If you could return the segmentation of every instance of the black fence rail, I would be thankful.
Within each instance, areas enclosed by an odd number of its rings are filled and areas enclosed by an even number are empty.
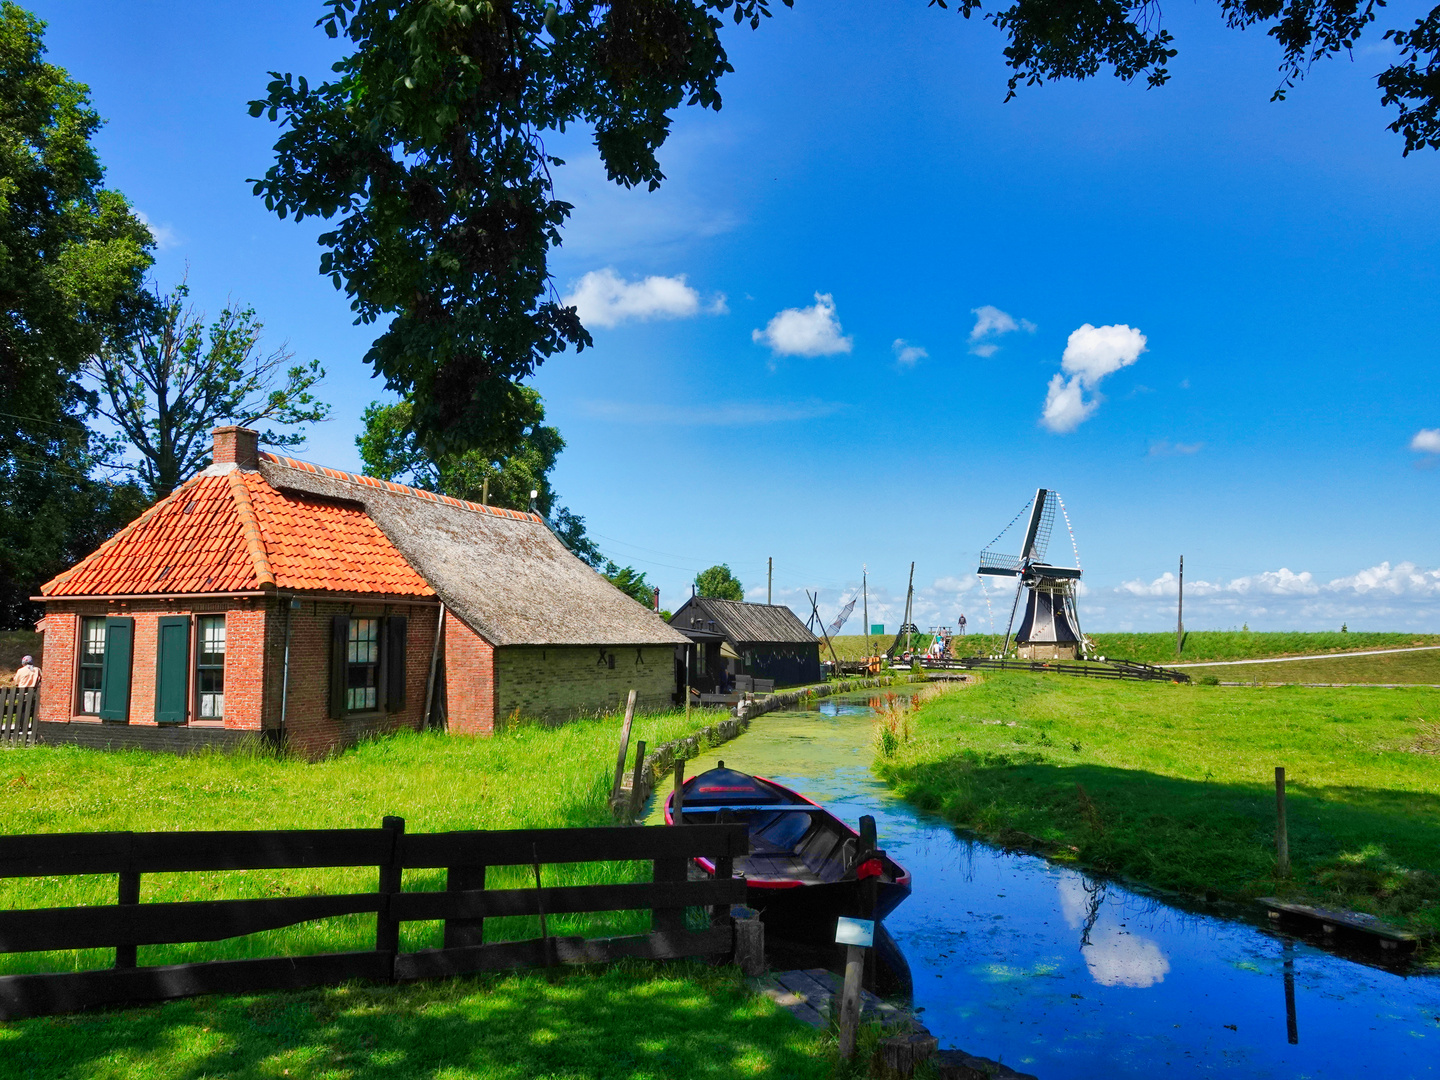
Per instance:
[[[1186,672],[1130,661],[1060,661],[997,659],[982,657],[965,657],[954,661],[922,663],[926,668],[1010,670],[1057,674],[1093,678],[1188,683],[1192,680]]]
[[[31,745],[36,741],[35,725],[38,702],[38,688],[2,687],[0,691],[0,747],[23,747]]]
[[[358,979],[378,981],[415,980],[489,970],[606,962],[627,956],[658,959],[726,953],[734,948],[729,906],[745,901],[745,880],[732,878],[733,859],[749,853],[748,829],[742,824],[405,834],[403,818],[386,817],[381,829],[234,832],[100,833],[0,836],[0,878],[112,874],[119,876],[116,905],[0,911],[0,953],[115,948],[114,969],[0,976],[0,1019],[65,1013],[93,1006],[151,1002],[194,995],[305,988]],[[142,874],[326,867],[377,867],[379,884],[374,892],[213,901],[140,903]],[[216,941],[330,917],[374,913],[376,926],[374,950],[140,967],[137,946]],[[554,937],[547,934],[547,915],[648,909],[653,913],[650,933],[610,938]],[[651,882],[543,887],[545,864],[652,861]],[[484,922],[489,917],[539,915],[542,936],[538,939],[484,943]],[[442,948],[399,952],[401,922],[444,920]],[[486,889],[486,869],[497,865],[533,868],[535,888]],[[402,891],[403,870],[446,868],[445,891]],[[688,862],[697,856],[715,860],[716,874],[709,880],[687,881]],[[686,929],[685,910],[697,906],[711,909],[707,929]]]

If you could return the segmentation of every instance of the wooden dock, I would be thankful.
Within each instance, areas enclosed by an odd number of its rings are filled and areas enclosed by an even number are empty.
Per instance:
[[[1423,940],[1425,935],[1395,927],[1370,914],[1321,908],[1282,900],[1274,897],[1261,897],[1256,901],[1266,909],[1271,919],[1277,922],[1285,918],[1289,918],[1319,925],[1325,934],[1333,934],[1342,929],[1370,936],[1377,939],[1382,948],[1392,951],[1401,948],[1413,949]]]
[[[769,997],[804,1022],[821,1031],[829,1026],[832,1012],[838,1012],[838,1001],[843,991],[843,978],[821,967],[771,973],[747,980],[752,989]],[[998,1062],[973,1056],[959,1049],[939,1050],[929,1061],[937,1080],[1037,1080],[1034,1076],[1017,1072]],[[909,1010],[888,1003],[868,991],[861,990],[861,1022],[879,1022],[898,1035],[929,1035],[928,1031]]]

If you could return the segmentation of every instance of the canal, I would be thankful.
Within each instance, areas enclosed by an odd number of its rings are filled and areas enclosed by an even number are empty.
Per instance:
[[[853,824],[863,814],[875,815],[882,847],[914,874],[914,893],[885,923],[909,959],[914,983],[914,1007],[943,1047],[954,1046],[1048,1080],[1130,1077],[1205,1077],[1221,1074],[1271,1078],[1351,1078],[1373,1074],[1392,1080],[1440,1076],[1440,978],[1399,974],[1346,960],[1263,926],[1181,909],[1034,856],[1007,852],[958,834],[941,820],[900,802],[871,772],[872,714],[864,693],[826,700],[813,710],[770,713],[755,720],[748,732],[691,765],[692,773],[723,757],[727,765],[794,787]],[[661,820],[658,797],[650,820]]]

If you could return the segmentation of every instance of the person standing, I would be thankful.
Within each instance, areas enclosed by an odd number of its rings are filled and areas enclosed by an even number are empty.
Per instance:
[[[42,676],[42,670],[34,664],[33,657],[26,654],[22,659],[20,668],[16,671],[15,682],[16,686],[22,689],[31,689],[39,686]]]

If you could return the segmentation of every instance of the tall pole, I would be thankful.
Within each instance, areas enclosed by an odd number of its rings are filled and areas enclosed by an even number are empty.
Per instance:
[[[1183,646],[1183,556],[1181,554],[1179,562],[1177,620],[1177,655],[1181,654]]]
[[[773,556],[767,559],[767,605],[773,605]]]
[[[911,624],[911,616],[913,592],[913,576],[915,564],[912,560],[909,576],[909,583],[907,587],[907,595],[905,619],[906,631],[906,653],[912,652],[912,632],[909,628]]]
[[[865,626],[866,644],[866,655],[867,663],[871,655],[870,638],[870,626],[868,618],[868,565],[862,563],[862,586],[863,606],[863,617]]]

